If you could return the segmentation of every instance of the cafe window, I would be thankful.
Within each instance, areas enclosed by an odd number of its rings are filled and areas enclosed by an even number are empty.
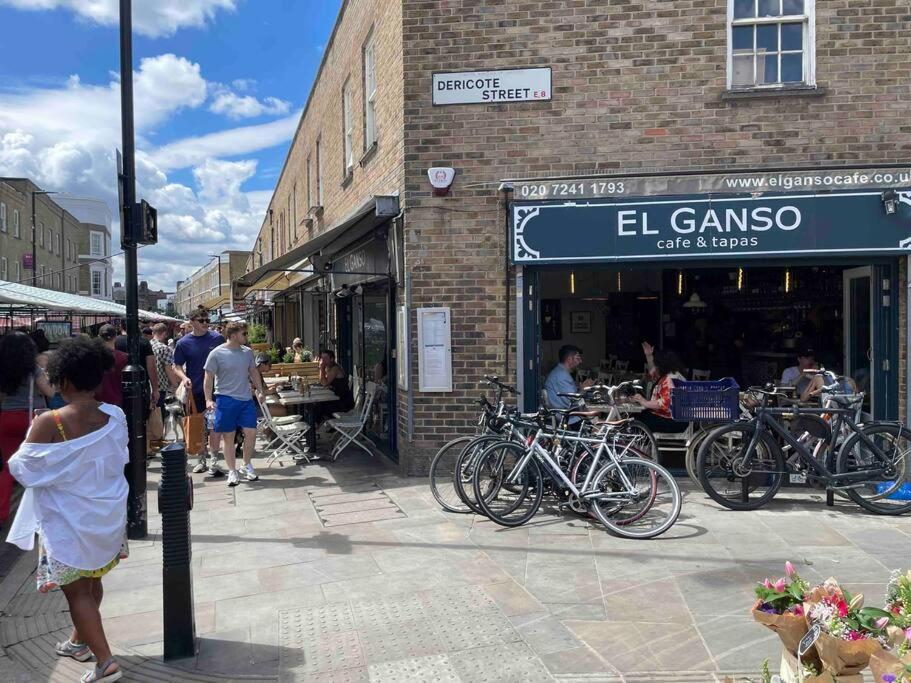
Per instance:
[[[728,86],[733,89],[769,88],[804,85],[815,85],[814,17],[815,0],[729,0],[728,69]]]
[[[377,143],[376,118],[376,104],[377,88],[375,42],[372,32],[363,49],[364,93],[364,150],[368,150]]]
[[[353,121],[350,80],[343,86],[342,96],[343,112],[344,174],[346,180],[352,174],[354,165],[353,126]]]

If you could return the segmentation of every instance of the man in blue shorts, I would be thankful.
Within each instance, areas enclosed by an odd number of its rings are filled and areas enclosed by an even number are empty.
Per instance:
[[[183,385],[188,389],[188,400],[194,400],[196,412],[203,413],[206,408],[204,389],[204,365],[211,351],[225,342],[224,337],[209,330],[209,314],[205,308],[199,307],[190,317],[191,333],[186,334],[177,341],[174,352],[173,369]],[[213,432],[209,434],[208,450],[212,458],[209,473],[215,477],[223,473],[217,468],[218,440]],[[198,453],[199,461],[192,471],[195,473],[206,472],[205,447]]]
[[[260,374],[255,365],[253,351],[245,345],[247,334],[246,322],[229,322],[225,327],[227,342],[212,350],[204,365],[205,374],[204,387],[207,408],[215,410],[215,432],[217,437],[223,441],[224,455],[228,470],[228,487],[237,486],[239,479],[236,463],[234,435],[237,428],[242,428],[244,434],[243,457],[244,464],[243,473],[248,481],[255,481],[258,477],[251,461],[255,445],[257,413],[251,390],[251,382],[260,393],[264,393],[264,385]]]

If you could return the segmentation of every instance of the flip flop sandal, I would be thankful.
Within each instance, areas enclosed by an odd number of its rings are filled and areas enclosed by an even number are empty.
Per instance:
[[[122,670],[118,669],[108,674],[105,673],[110,667],[116,663],[115,659],[112,657],[96,666],[95,668],[84,673],[81,678],[81,683],[112,683],[122,678]]]

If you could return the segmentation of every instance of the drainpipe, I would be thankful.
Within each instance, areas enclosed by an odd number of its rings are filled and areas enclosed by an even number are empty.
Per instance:
[[[502,182],[498,188],[503,197],[504,219],[504,305],[505,309],[504,314],[505,320],[503,346],[504,350],[504,372],[503,376],[505,381],[509,381],[510,325],[510,300],[511,296],[510,277],[510,263],[509,259],[510,251],[509,199],[514,187],[512,183]]]

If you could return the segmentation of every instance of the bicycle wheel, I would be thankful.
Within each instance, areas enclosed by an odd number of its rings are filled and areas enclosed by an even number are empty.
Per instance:
[[[696,468],[700,483],[707,494],[718,503],[732,510],[749,510],[761,507],[770,501],[781,487],[785,466],[781,451],[776,444],[766,432],[761,432],[755,449],[746,465],[742,461],[743,453],[748,446],[757,428],[751,423],[734,423],[717,428],[704,439],[698,451]]]
[[[522,525],[532,518],[539,508],[543,497],[543,482],[541,472],[534,458],[528,459],[520,472],[515,472],[516,468],[525,458],[528,449],[511,441],[490,445],[479,457],[473,476],[473,484],[475,499],[485,515],[501,526],[513,527]]]
[[[586,450],[574,461],[569,474],[571,480],[578,490],[582,490],[591,467],[593,456]],[[623,459],[628,458],[651,459],[648,455],[631,446],[624,445],[620,447]],[[627,516],[619,524],[629,524],[639,517],[631,516]],[[587,507],[588,516],[597,517],[591,507]],[[645,515],[648,510],[648,507],[642,507],[639,516]],[[603,466],[606,459],[601,461]]]
[[[472,510],[460,497],[455,488],[454,479],[456,475],[459,457],[465,446],[476,437],[464,436],[450,441],[438,450],[431,463],[429,473],[431,493],[444,510],[456,513],[468,513]]]
[[[495,443],[504,442],[502,437],[494,435],[484,435],[471,440],[463,449],[458,457],[453,475],[453,486],[457,495],[464,505],[477,514],[484,515],[484,511],[479,506],[475,498],[472,484],[474,472],[481,453],[489,446]]]
[[[643,457],[647,457],[657,462],[659,454],[658,444],[653,432],[645,423],[637,419],[632,419],[623,429],[622,434],[629,437],[628,441],[632,446],[643,454]]]
[[[888,459],[887,469],[852,488],[846,490],[847,495],[860,506],[874,513],[888,515],[899,515],[911,511],[911,431],[899,425],[880,423],[864,427],[863,432]],[[836,465],[836,473],[841,474],[883,468],[874,450],[862,440],[859,434],[854,434],[844,444],[839,452]]]
[[[709,429],[703,429],[696,435],[688,446],[685,455],[685,466],[687,474],[693,483],[701,486],[696,467],[698,451],[701,444],[712,430]]]
[[[589,499],[592,510],[597,518],[612,532],[622,537],[641,539],[657,537],[673,526],[679,516],[682,503],[678,486],[672,475],[657,463],[645,458],[627,458],[617,462],[612,462],[596,473],[593,488],[599,497]]]

